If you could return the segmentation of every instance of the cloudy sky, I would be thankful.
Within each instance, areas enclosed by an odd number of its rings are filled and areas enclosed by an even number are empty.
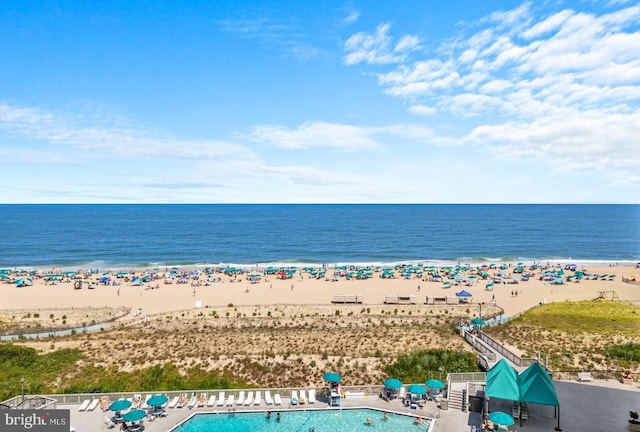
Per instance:
[[[622,0],[540,1],[341,1],[307,2],[278,0],[266,2],[216,1],[152,2],[23,0],[3,2],[0,17],[0,159],[0,202],[5,203],[588,203],[640,203],[640,3]]]

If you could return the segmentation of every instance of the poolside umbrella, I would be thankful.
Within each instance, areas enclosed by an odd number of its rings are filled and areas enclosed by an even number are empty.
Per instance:
[[[132,404],[132,402],[124,399],[121,399],[114,402],[109,406],[109,410],[116,412],[117,412],[130,408]]]
[[[389,378],[384,381],[384,386],[391,389],[397,389],[401,387],[402,387],[403,383],[399,379],[393,378]]]
[[[489,414],[489,420],[494,423],[504,426],[512,426],[515,422],[513,417],[506,413],[501,411],[496,411]]]
[[[146,412],[140,409],[136,409],[124,414],[123,419],[126,422],[133,422],[138,421],[146,417]]]
[[[323,374],[323,379],[331,383],[339,383],[341,380],[341,376],[338,374],[334,372],[327,372]]]
[[[147,405],[154,407],[163,405],[164,404],[168,401],[168,397],[165,395],[154,395],[147,401]]]
[[[425,384],[426,386],[433,389],[441,389],[445,386],[443,382],[437,379],[430,379],[425,382]]]
[[[412,384],[408,386],[407,391],[407,392],[412,394],[421,395],[426,394],[426,389],[424,385],[418,384]]]

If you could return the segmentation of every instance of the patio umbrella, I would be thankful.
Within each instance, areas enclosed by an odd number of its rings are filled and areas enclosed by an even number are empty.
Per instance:
[[[421,395],[426,394],[426,389],[424,385],[418,384],[412,384],[408,386],[407,391],[407,392],[412,394]]]
[[[145,411],[140,409],[136,409],[124,414],[123,419],[126,422],[133,422],[138,421],[146,417],[146,413]]]
[[[118,412],[129,408],[132,404],[132,402],[124,399],[121,399],[114,402],[109,406],[109,410],[116,412]]]
[[[155,407],[160,406],[164,404],[168,401],[168,397],[165,395],[154,395],[147,401],[147,405]]]
[[[327,372],[323,374],[323,379],[331,383],[339,383],[341,380],[341,376],[338,374],[334,372]]]
[[[501,411],[496,411],[489,414],[489,420],[494,423],[504,426],[512,426],[515,422],[513,417],[506,413]]]
[[[402,387],[403,383],[399,379],[393,378],[389,378],[384,381],[384,383],[385,387],[393,389],[397,389],[401,387]]]
[[[485,321],[478,317],[475,318],[471,320],[472,324],[479,325],[483,326],[486,325],[486,321]]]
[[[426,386],[433,389],[440,389],[444,387],[445,386],[443,382],[437,379],[430,379],[425,382],[425,384]]]

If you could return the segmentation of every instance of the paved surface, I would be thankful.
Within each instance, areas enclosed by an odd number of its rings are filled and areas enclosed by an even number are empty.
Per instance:
[[[560,427],[567,432],[596,432],[600,431],[621,432],[627,431],[628,411],[640,409],[640,387],[621,384],[615,381],[597,380],[593,383],[555,382],[560,402]],[[362,397],[350,397],[343,399],[343,407],[369,407],[437,419],[433,432],[470,432],[473,426],[480,426],[481,418],[480,413],[471,413],[458,410],[440,410],[430,401],[423,409],[413,410],[403,407],[400,401],[385,402],[376,396],[371,395]],[[510,431],[541,432],[552,432],[557,423],[553,407],[529,404],[529,420],[521,427],[518,423],[510,427]],[[78,412],[78,405],[68,406],[59,405],[58,408],[69,408],[71,412],[71,423],[78,432],[107,431],[103,419],[113,413],[103,413],[98,409],[92,412]],[[163,432],[167,431],[195,412],[212,412],[225,413],[229,410],[225,408],[209,408],[179,409],[168,409],[168,417],[145,423],[147,432]],[[320,399],[313,405],[290,407],[288,399],[283,398],[281,410],[292,409],[330,409]],[[512,402],[493,399],[489,401],[491,411],[504,411],[510,414]],[[258,407],[236,408],[238,412],[276,410],[271,404],[268,408],[264,403]]]

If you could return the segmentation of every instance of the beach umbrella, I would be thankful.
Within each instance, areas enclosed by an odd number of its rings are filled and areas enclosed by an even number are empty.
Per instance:
[[[160,406],[168,402],[168,397],[165,395],[154,395],[147,401],[147,405],[155,407],[156,406]]]
[[[385,387],[393,389],[397,389],[401,387],[402,387],[403,383],[399,379],[393,378],[389,378],[384,381],[384,383]]]
[[[124,399],[121,399],[114,402],[109,406],[109,410],[116,412],[124,410],[130,408],[132,404],[132,402]]]
[[[443,382],[437,379],[430,379],[425,382],[425,384],[426,386],[433,389],[442,389],[445,385]]]
[[[341,376],[338,374],[334,372],[327,372],[323,374],[323,379],[331,383],[339,383],[341,380]]]
[[[486,321],[485,321],[478,317],[475,318],[471,320],[472,324],[483,326],[487,324]]]
[[[146,412],[140,409],[136,409],[124,414],[123,419],[126,422],[133,422],[138,421],[146,417]]]
[[[418,384],[412,384],[407,387],[407,392],[412,394],[421,395],[426,394],[426,389],[424,385]]]
[[[506,413],[501,411],[496,411],[489,414],[489,420],[494,423],[504,426],[512,426],[515,422],[513,417]]]

